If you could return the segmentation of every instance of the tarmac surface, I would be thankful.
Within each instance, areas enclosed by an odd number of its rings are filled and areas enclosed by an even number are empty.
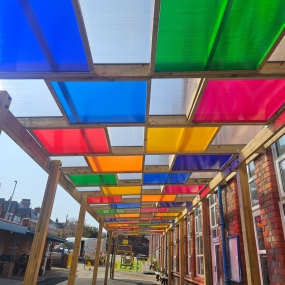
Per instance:
[[[108,275],[108,285],[151,285],[149,284],[157,285],[161,283],[155,280],[155,275],[147,274],[142,273],[145,271],[149,271],[149,260],[142,265],[142,272],[134,272],[116,271],[115,269],[114,275],[114,279],[109,279],[109,272]],[[44,276],[39,276],[38,279],[37,285],[67,285],[69,269],[60,268],[56,267],[52,267],[52,271],[46,271]],[[84,263],[79,263],[76,276],[75,285],[90,285],[92,281],[93,273],[93,267],[89,268],[86,266],[84,270]],[[8,279],[0,277],[0,285],[19,285],[23,284],[24,276],[12,276],[12,278]],[[105,267],[105,263],[98,268],[97,282],[96,284],[100,285],[104,285]]]

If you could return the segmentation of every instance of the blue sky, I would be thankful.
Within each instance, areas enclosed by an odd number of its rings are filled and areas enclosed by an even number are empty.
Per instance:
[[[12,194],[15,185],[14,180],[18,182],[13,199],[19,202],[23,199],[31,199],[31,206],[32,208],[41,206],[46,184],[49,175],[13,141],[2,131],[0,138],[0,181],[1,185],[0,190],[0,198],[8,199]],[[58,186],[51,216],[54,221],[57,217],[61,221],[65,221],[67,214],[69,218],[76,218],[77,220],[80,206],[62,187]],[[87,224],[98,227],[98,223],[86,212],[86,220]]]

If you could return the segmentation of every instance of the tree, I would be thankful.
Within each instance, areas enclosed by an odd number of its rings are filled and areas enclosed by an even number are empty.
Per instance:
[[[83,237],[90,238],[97,238],[98,236],[98,229],[99,228],[88,225],[86,225],[84,226]]]
[[[63,236],[64,238],[71,237],[75,237],[76,233],[77,223],[78,222],[75,218],[71,218],[66,222],[64,227],[63,230]],[[83,233],[82,237],[91,238],[97,238],[98,236],[98,228],[87,224],[84,221]]]

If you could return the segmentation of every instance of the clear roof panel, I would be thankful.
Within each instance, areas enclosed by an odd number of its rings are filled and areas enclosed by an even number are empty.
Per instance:
[[[135,1],[131,0],[80,0],[80,4],[89,41],[89,43],[94,63],[112,64],[123,63],[127,64],[132,63],[150,63],[150,55],[152,31],[152,25],[154,0]]]
[[[108,127],[108,130],[111,146],[143,146],[144,140],[144,127]]]
[[[75,188],[79,191],[100,191],[100,187],[96,186],[92,187],[77,187]]]
[[[145,165],[169,165],[169,155],[146,155],[145,158]]]
[[[121,180],[131,180],[140,179],[142,178],[142,174],[140,173],[118,173],[118,179]]]
[[[283,38],[276,48],[273,53],[270,57],[268,61],[285,61],[285,37],[283,37]]]
[[[221,128],[215,137],[212,143],[212,145],[218,145],[237,144],[246,144],[258,134],[264,127],[265,126],[255,125],[234,125],[232,126],[222,126]]]
[[[53,156],[49,158],[53,160],[60,160],[62,163],[62,167],[85,167],[89,165],[87,163],[83,156]]]
[[[190,102],[191,98],[193,94],[197,89],[198,84],[200,81],[200,79],[192,78],[194,79],[153,79],[151,86],[150,114],[151,115],[186,115]]]
[[[59,109],[54,100],[48,88],[43,80],[0,80],[0,90],[6,90],[12,98],[12,102],[10,107],[10,111],[17,117],[38,117],[63,116]]]
[[[143,191],[144,190],[159,189],[160,190],[161,189],[161,185],[157,185],[149,186],[143,185],[145,186],[142,186]]]
[[[0,7],[1,15],[0,20],[1,42],[0,72],[89,72],[89,68],[82,41],[72,1],[59,1],[55,0],[43,1],[32,0],[26,1],[9,0],[0,2]]]

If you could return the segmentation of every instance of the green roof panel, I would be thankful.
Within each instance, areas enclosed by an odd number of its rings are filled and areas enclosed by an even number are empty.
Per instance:
[[[71,180],[75,183],[76,186],[92,186],[111,185],[115,185],[117,184],[115,175],[113,174],[102,175],[94,174],[84,174],[82,175],[70,175]]]
[[[255,0],[218,0],[214,1],[210,0],[202,0],[198,1],[190,0],[163,0],[161,2],[157,44],[156,51],[156,57],[155,72],[178,72],[216,70],[253,70],[257,69],[273,45],[285,26],[285,4],[284,0],[279,0],[273,1],[263,0],[259,1]]]

